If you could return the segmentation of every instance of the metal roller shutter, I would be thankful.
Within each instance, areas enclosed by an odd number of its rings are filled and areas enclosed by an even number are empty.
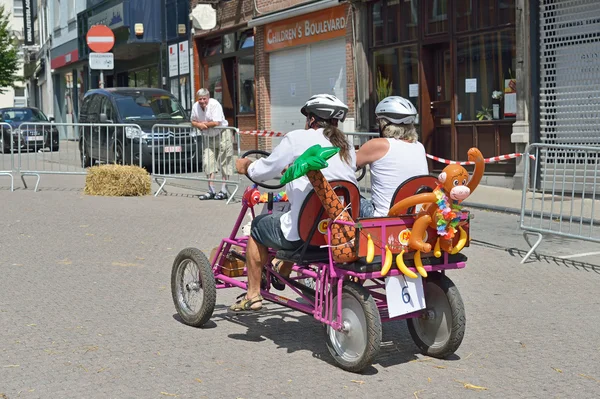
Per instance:
[[[595,146],[600,144],[600,0],[540,0],[539,5],[540,29],[539,33],[540,41],[540,140],[542,144],[557,145],[578,145]],[[539,170],[542,188],[553,193],[589,193],[595,184],[599,161],[597,152],[590,153],[580,150],[542,147],[536,154],[540,159]]]
[[[600,53],[600,0],[540,0],[540,7],[540,138],[543,143],[552,144],[587,145],[596,145],[600,144]]]
[[[271,105],[271,130],[283,132],[304,128],[305,120],[300,111],[307,99],[313,94],[330,93],[339,97],[342,101],[346,102],[346,56],[345,39],[337,39],[270,53],[270,83]]]

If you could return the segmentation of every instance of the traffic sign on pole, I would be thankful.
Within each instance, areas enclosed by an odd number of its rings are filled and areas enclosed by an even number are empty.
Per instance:
[[[89,65],[90,69],[95,70],[114,70],[114,53],[89,53]]]
[[[86,38],[87,44],[90,49],[95,52],[100,53],[104,53],[108,52],[113,48],[115,41],[114,33],[110,28],[104,25],[96,25],[91,27],[88,31]]]

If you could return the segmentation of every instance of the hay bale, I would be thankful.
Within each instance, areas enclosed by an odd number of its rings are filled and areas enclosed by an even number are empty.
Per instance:
[[[95,166],[88,168],[84,193],[88,195],[107,196],[141,196],[151,194],[151,177],[145,169],[135,166],[110,164],[106,165]]]

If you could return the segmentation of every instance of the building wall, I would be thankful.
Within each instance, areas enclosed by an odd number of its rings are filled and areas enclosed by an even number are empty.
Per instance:
[[[217,23],[214,29],[195,32],[194,49],[194,64],[198,66],[194,71],[195,91],[200,88],[202,81],[202,60],[200,56],[199,39],[207,37],[213,37],[226,32],[243,28],[249,20],[270,13],[306,3],[310,3],[313,1],[282,0],[242,0],[220,3],[217,7]],[[255,55],[256,103],[256,117],[238,118],[238,129],[243,130],[271,130],[270,80],[269,61],[269,53],[265,53],[265,29],[262,25],[255,28],[255,44],[254,51]],[[353,39],[351,17],[351,7],[348,7],[348,23],[346,31],[346,86],[347,102],[350,110],[349,119],[353,130],[355,90],[355,85],[353,55]],[[246,147],[252,145],[269,149],[271,140],[257,140],[252,136],[242,137],[242,145]],[[191,10],[196,6],[197,0],[191,0]]]
[[[49,9],[49,30],[52,36],[52,48],[56,48],[72,40],[77,40],[77,27],[76,22],[77,14],[86,8],[85,2],[80,0],[47,0]]]

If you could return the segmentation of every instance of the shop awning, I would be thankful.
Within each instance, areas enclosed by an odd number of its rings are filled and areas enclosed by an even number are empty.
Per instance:
[[[254,18],[248,22],[248,27],[261,26],[270,23],[317,11],[337,6],[341,3],[346,2],[343,0],[321,0],[291,8],[261,16]]]

